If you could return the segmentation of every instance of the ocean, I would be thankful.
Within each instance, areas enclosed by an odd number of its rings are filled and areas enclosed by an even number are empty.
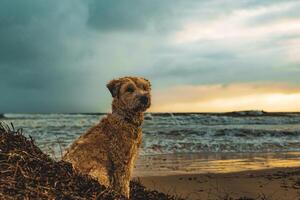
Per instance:
[[[140,152],[140,160],[137,164],[144,171],[147,165],[149,170],[167,171],[171,169],[175,172],[183,171],[194,172],[193,169],[188,170],[192,165],[195,166],[195,170],[204,170],[203,165],[208,173],[214,168],[216,172],[222,170],[224,166],[223,164],[220,169],[219,163],[213,163],[209,166],[207,163],[213,161],[227,160],[230,166],[230,160],[241,161],[244,166],[249,165],[249,160],[257,159],[261,162],[266,162],[266,156],[270,159],[279,159],[283,163],[282,158],[295,161],[295,165],[300,165],[300,155],[296,152],[300,152],[300,113],[268,113],[257,111],[252,111],[248,112],[220,113],[146,113],[143,128],[143,143]],[[8,123],[12,123],[16,129],[22,128],[24,134],[33,138],[41,149],[55,158],[59,159],[64,151],[77,137],[99,121],[106,114],[4,114],[4,118],[0,120]],[[149,168],[149,163],[156,163],[156,157],[163,163],[157,163],[159,167]]]

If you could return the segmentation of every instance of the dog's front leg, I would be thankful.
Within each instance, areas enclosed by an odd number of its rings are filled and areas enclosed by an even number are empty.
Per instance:
[[[129,189],[130,181],[130,177],[131,175],[128,161],[120,160],[112,160],[111,163],[110,180],[110,184],[112,188],[116,191],[120,193],[126,197],[129,198],[130,192],[130,187]]]

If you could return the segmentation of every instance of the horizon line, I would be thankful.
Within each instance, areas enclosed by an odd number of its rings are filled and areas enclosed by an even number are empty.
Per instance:
[[[146,113],[151,113],[149,114],[156,113],[176,113],[174,114],[178,113],[178,114],[182,113],[201,114],[211,114],[226,113],[230,114],[230,113],[249,112],[254,112],[273,113],[300,113],[300,111],[274,111],[256,110],[233,110],[231,111],[225,111],[215,112],[217,111],[207,112],[196,111],[188,112],[174,111],[162,112],[158,111],[154,112],[143,112]],[[0,112],[0,116],[6,114],[70,114],[70,115],[74,114],[93,115],[99,115],[111,113],[112,112]]]

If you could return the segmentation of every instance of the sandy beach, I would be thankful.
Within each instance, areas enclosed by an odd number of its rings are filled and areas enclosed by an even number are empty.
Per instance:
[[[281,200],[296,200],[300,199],[300,168],[274,168],[272,169],[247,171],[231,173],[217,173],[195,174],[160,176],[152,176],[140,178],[141,182],[148,188],[171,194],[175,194],[188,199],[194,200],[199,199],[203,200],[222,199],[238,199],[242,197],[246,197],[256,199]]]
[[[193,200],[199,199],[204,200],[219,200],[230,199],[234,200],[243,197],[250,199],[261,200],[300,200],[300,161],[298,152],[286,152],[284,153],[219,153],[183,154],[147,156],[141,156],[138,161],[134,174],[135,179],[139,179],[147,188]]]

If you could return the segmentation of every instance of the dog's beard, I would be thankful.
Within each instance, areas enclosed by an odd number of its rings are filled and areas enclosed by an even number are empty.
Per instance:
[[[142,112],[146,110],[144,107],[145,106],[139,105],[137,106],[132,110],[135,112]]]
[[[146,104],[138,104],[138,105],[135,109],[136,112],[141,111],[139,112],[144,112],[145,111],[150,107],[150,103]]]
[[[148,109],[148,105],[138,104],[131,109],[131,110],[135,112],[143,112],[147,110]]]

